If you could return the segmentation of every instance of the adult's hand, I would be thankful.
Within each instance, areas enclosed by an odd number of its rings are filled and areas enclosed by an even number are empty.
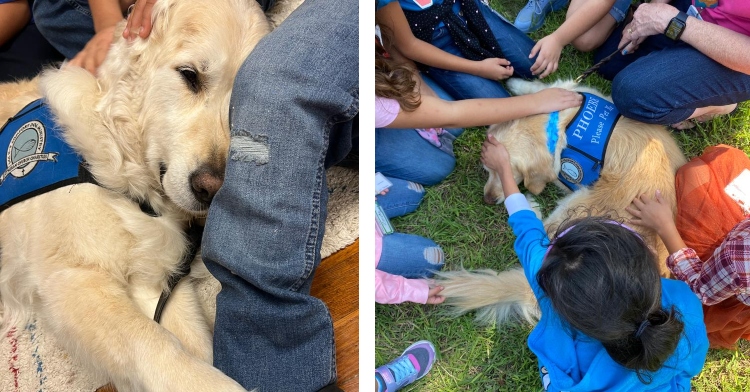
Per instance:
[[[130,13],[128,16],[126,27],[123,32],[123,37],[132,42],[136,37],[147,38],[150,34],[152,27],[151,15],[153,7],[157,0],[137,0]]]
[[[653,35],[662,34],[666,29],[669,23],[679,12],[676,8],[668,4],[658,3],[644,3],[639,6],[634,13],[632,21],[624,28],[622,37],[618,47],[621,47],[629,42],[629,43],[623,50],[623,54],[633,53],[644,39]]]

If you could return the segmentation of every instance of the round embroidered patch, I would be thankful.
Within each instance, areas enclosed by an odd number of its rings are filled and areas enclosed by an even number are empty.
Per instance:
[[[561,158],[561,168],[560,172],[564,179],[572,183],[577,184],[581,182],[583,178],[583,172],[582,168],[579,163],[569,158]]]
[[[39,121],[34,120],[26,123],[19,128],[12,138],[6,154],[6,162],[7,168],[6,172],[17,178],[23,177],[32,171],[39,160],[48,160],[47,154],[41,154],[44,148],[46,135],[44,125]]]

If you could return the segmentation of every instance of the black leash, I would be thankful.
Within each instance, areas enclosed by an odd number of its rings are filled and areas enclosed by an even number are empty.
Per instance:
[[[575,80],[576,83],[580,83],[584,80],[604,64],[610,60],[619,52],[625,48],[631,42],[629,41],[613,52],[592,66],[587,69],[579,76]]]
[[[161,316],[170,294],[180,280],[189,274],[192,261],[196,256],[200,247],[204,227],[191,220],[188,227],[184,232],[189,242],[188,248],[179,263],[177,269],[174,274],[170,275],[168,279],[168,288],[164,290],[161,294],[156,307],[153,319],[159,324]]]

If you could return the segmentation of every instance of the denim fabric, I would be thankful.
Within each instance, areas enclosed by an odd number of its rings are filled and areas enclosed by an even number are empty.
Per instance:
[[[635,52],[627,55],[617,54],[609,62],[604,64],[598,71],[602,76],[612,81],[612,100],[623,115],[643,122],[666,125],[672,124],[688,119],[697,108],[732,104],[750,99],[750,75],[731,70],[710,59],[686,43],[671,40],[662,34],[647,37]],[[595,55],[595,62],[615,51],[622,35],[624,25],[619,25]],[[685,12],[691,3],[689,0],[677,0],[671,4]]]
[[[535,60],[528,57],[535,43],[534,41],[482,1],[476,0],[479,8],[498,42],[505,57],[514,68],[514,77],[533,78],[530,69]],[[431,77],[455,99],[486,98],[508,97],[510,95],[500,82],[469,74],[430,67],[424,72]],[[446,26],[435,28],[432,44],[444,51],[460,57],[464,57],[454,42]]]
[[[375,129],[375,170],[389,177],[393,177],[426,185],[435,185],[444,180],[453,170],[455,166],[455,158],[439,149],[423,138],[414,129]]]
[[[616,1],[612,8],[610,9],[609,14],[614,18],[617,23],[619,23],[623,21],[627,15],[631,2],[631,0],[616,0]]]
[[[393,218],[407,214],[415,211],[420,204],[425,192],[424,187],[420,184],[395,178],[387,178],[393,184],[385,195],[377,195],[376,199],[388,218]]]
[[[203,240],[202,255],[209,270],[221,283],[222,289],[217,297],[214,339],[214,365],[249,389],[258,388],[260,392],[316,391],[336,381],[334,336],[330,314],[322,301],[309,295],[312,278],[320,260],[320,250],[326,216],[327,193],[325,168],[342,159],[351,149],[352,120],[358,112],[358,3],[354,0],[306,0],[274,31],[260,42],[244,63],[236,78],[230,105],[231,142],[224,183],[211,204]]]
[[[95,33],[93,21],[87,0],[35,0],[33,6],[33,17],[38,30],[53,47],[68,59],[72,59],[76,54],[82,50]]]
[[[0,83],[5,82],[11,82],[19,79],[32,78],[38,74],[45,66],[52,65],[63,60],[63,56],[54,49],[44,38],[39,32],[35,25],[32,23],[25,26],[22,31],[0,47]]]
[[[377,266],[377,269],[391,274],[403,276],[411,279],[431,277],[435,271],[439,271],[444,266],[444,254],[442,250],[436,243],[429,239],[417,235],[401,233],[394,233],[383,237],[381,257]]]
[[[375,130],[375,170],[389,177],[393,177],[426,185],[433,185],[439,183],[452,172],[455,166],[455,158],[436,147],[423,138],[413,129],[405,129],[381,128]],[[433,89],[440,98],[450,101],[455,100],[433,80],[426,75],[422,75],[423,81]],[[457,137],[463,133],[463,129],[445,129],[450,133]]]

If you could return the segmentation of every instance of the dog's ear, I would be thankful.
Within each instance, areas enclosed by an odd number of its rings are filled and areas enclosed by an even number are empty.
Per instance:
[[[553,180],[552,173],[552,168],[553,162],[551,156],[544,151],[540,154],[539,151],[529,151],[524,156],[517,160],[516,168],[523,178],[524,187],[529,190],[532,194],[537,195],[543,191],[547,183]]]
[[[159,0],[154,3],[151,16],[152,30],[149,36],[149,39],[157,40],[161,40],[166,32],[167,26],[169,22],[169,10],[175,6],[176,6],[179,0]]]

